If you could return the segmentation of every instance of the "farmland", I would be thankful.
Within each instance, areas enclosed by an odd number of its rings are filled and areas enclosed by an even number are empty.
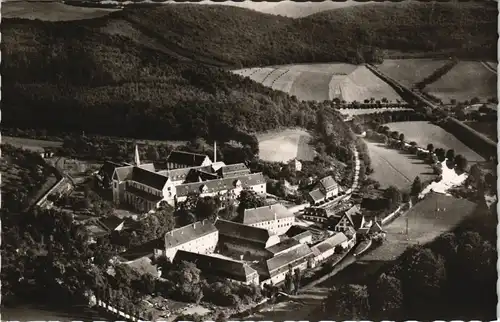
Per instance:
[[[304,130],[298,129],[288,129],[281,131],[256,135],[259,141],[259,158],[266,161],[281,162],[286,162],[292,159],[296,158],[300,160],[313,160],[315,153],[312,147],[308,143],[310,136],[311,135]]]
[[[496,142],[498,142],[498,132],[497,123],[495,122],[485,122],[471,121],[467,121],[469,122],[464,122],[464,123],[472,128],[477,131],[485,135],[491,139]]]
[[[259,68],[252,68],[237,70],[233,72],[261,83],[276,90],[280,90],[295,96],[300,100],[313,100],[317,101],[330,100],[337,98],[348,102],[355,101],[360,102],[373,97],[377,100],[384,98],[393,101],[401,98],[390,86],[376,76],[364,66],[358,66],[350,64],[336,63],[330,64],[309,64],[287,65]]]
[[[448,72],[435,82],[425,87],[424,91],[448,103],[452,98],[462,102],[477,97],[484,103],[488,98],[497,97],[497,75],[494,70],[485,66],[482,62],[474,61],[461,61]]]
[[[377,66],[380,71],[385,74],[406,86],[411,87],[430,75],[439,68],[443,66],[447,63],[447,60],[423,59],[387,59],[381,64]]]
[[[419,176],[423,181],[434,177],[431,167],[422,160],[417,159],[417,157],[398,150],[387,148],[384,144],[371,142],[372,141],[365,140],[367,145],[374,173],[370,175],[370,178],[379,182],[382,189],[392,185],[402,190],[408,190],[416,176]]]
[[[341,114],[352,116],[354,115],[358,115],[376,113],[381,113],[389,111],[391,112],[396,111],[406,111],[406,110],[410,111],[413,109],[409,108],[400,108],[396,107],[398,108],[375,108],[359,109],[351,108],[341,109],[339,110]]]
[[[404,133],[406,141],[415,141],[419,146],[426,147],[429,143],[433,144],[435,148],[454,149],[456,154],[462,154],[469,162],[480,161],[484,161],[484,158],[479,155],[464,144],[454,136],[438,126],[425,121],[416,121],[414,122],[397,122],[385,124],[389,127],[391,131],[397,131],[401,133]]]
[[[63,143],[61,142],[55,141],[41,140],[31,139],[16,137],[2,136],[1,138],[3,143],[9,144],[19,148],[21,148],[35,152],[43,152],[43,148],[54,148],[61,147]]]

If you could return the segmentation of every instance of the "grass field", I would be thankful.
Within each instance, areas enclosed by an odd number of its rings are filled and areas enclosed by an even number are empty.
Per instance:
[[[10,144],[16,147],[21,148],[35,152],[43,152],[44,148],[54,148],[61,147],[63,143],[61,142],[55,141],[39,140],[16,137],[1,136],[2,143]]]
[[[477,97],[484,103],[488,98],[497,96],[497,74],[493,71],[484,66],[481,62],[473,61],[461,61],[447,73],[435,82],[425,87],[424,91],[442,100],[447,103],[452,99],[459,101],[471,100],[472,98]]]
[[[460,141],[454,136],[440,127],[431,123],[424,121],[417,121],[413,122],[395,122],[386,124],[390,129],[392,131],[397,131],[401,133],[404,133],[406,141],[415,141],[420,147],[426,147],[429,143],[433,144],[435,148],[454,149],[456,154],[462,154],[469,162],[480,161],[484,161],[484,158],[479,155]]]
[[[392,78],[409,87],[410,87],[426,78],[439,68],[443,66],[447,63],[447,60],[421,59],[386,59],[383,63],[377,66],[380,71]]]
[[[266,86],[294,95],[301,100],[313,100],[317,101],[330,100],[337,98],[348,101],[361,101],[372,98],[379,99],[386,98],[390,100],[401,99],[399,95],[387,84],[375,75],[365,67],[341,63],[332,63],[330,64],[305,64],[272,66],[260,68],[250,68],[233,71],[235,73],[261,83]]]
[[[36,19],[48,21],[62,21],[90,19],[104,16],[116,10],[117,9],[92,8],[72,6],[57,2],[47,1],[34,2],[28,1],[8,1],[2,3],[2,18],[13,18]]]
[[[381,113],[389,111],[391,112],[396,111],[401,111],[406,110],[410,111],[413,109],[407,108],[379,108],[359,109],[352,109],[348,108],[346,109],[341,109],[339,110],[341,114],[348,115],[358,115],[376,113]]]
[[[477,131],[485,135],[491,139],[496,142],[498,142],[498,130],[497,123],[493,122],[486,122],[470,121],[466,121],[468,122],[464,122],[464,123],[472,128]]]
[[[383,245],[363,256],[360,260],[373,261],[387,261],[395,259],[404,252],[407,247],[418,243],[422,245],[431,241],[441,234],[452,229],[463,219],[475,210],[476,204],[464,199],[460,199],[453,197],[435,193],[430,193],[426,197],[407,212],[383,228],[387,233],[387,240]],[[408,239],[406,233],[406,225],[408,222]]]
[[[312,147],[308,143],[311,135],[304,130],[298,129],[287,129],[282,131],[271,133],[265,133],[257,135],[259,142],[259,156],[261,160],[276,162],[286,162],[292,159],[296,158],[300,160],[313,160],[315,153]]]

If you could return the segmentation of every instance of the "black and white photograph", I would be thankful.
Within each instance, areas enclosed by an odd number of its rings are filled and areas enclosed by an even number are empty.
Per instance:
[[[497,320],[497,143],[498,1],[345,1],[299,2],[291,1],[57,0],[4,0],[1,4],[1,321],[216,321],[374,321]]]

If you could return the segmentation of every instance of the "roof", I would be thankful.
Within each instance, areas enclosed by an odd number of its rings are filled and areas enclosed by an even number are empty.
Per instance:
[[[128,179],[131,176],[134,166],[130,165],[131,166],[125,166],[117,168],[115,168],[115,173],[117,176],[118,181],[124,181]]]
[[[261,228],[249,226],[234,222],[221,219],[217,219],[215,223],[215,227],[219,230],[220,235],[226,236],[238,239],[246,240],[257,243],[262,244],[266,244],[268,240],[272,234],[268,230]]]
[[[347,236],[343,233],[337,233],[318,244],[313,247],[314,248],[318,249],[321,253],[323,253],[333,248],[334,248],[344,242],[348,241],[348,240]]]
[[[201,182],[218,179],[219,178],[217,174],[216,174],[198,169],[191,169],[191,170],[188,174],[185,179],[186,183],[193,182]],[[212,169],[207,169],[210,170]]]
[[[322,191],[318,188],[309,192],[309,196],[315,201],[317,201],[325,198],[325,196]]]
[[[244,211],[242,222],[244,224],[249,225],[261,222],[269,221],[277,219],[282,219],[292,217],[295,215],[286,208],[286,207],[279,203],[271,205],[256,208],[246,209]]]
[[[193,193],[200,193],[203,186],[207,186],[207,193],[220,192],[218,191],[229,190],[235,187],[237,180],[240,180],[242,187],[248,187],[257,185],[261,184],[265,184],[265,179],[262,173],[255,173],[236,177],[224,178],[193,183],[189,183],[176,186],[176,193],[178,197],[190,195],[188,194]]]
[[[271,276],[279,269],[285,267],[294,262],[305,258],[313,255],[311,249],[307,245],[301,244],[298,247],[286,252],[280,254],[266,261],[267,270]]]
[[[198,167],[193,167],[181,168],[169,170],[163,170],[156,172],[159,174],[168,177],[173,181],[184,181],[192,170],[196,169],[199,170],[211,172],[212,167],[210,166],[196,166]]]
[[[305,231],[292,237],[293,239],[298,240],[303,239],[301,238],[306,238],[311,236],[312,238],[312,232],[308,230],[306,231]]]
[[[136,196],[144,200],[146,200],[152,202],[158,202],[163,199],[163,197],[149,193],[145,191],[132,186],[127,186],[126,189],[129,193],[131,193]]]
[[[300,244],[297,240],[293,239],[287,239],[283,241],[282,241],[279,243],[265,249],[275,255],[284,251],[292,248],[295,247]]]
[[[154,276],[154,277],[158,277],[158,271],[155,265],[152,264],[152,260],[150,258],[146,257],[141,257],[126,264],[134,270],[142,275],[144,274],[148,274]]]
[[[180,250],[176,252],[174,261],[186,261],[194,263],[202,272],[217,275],[224,277],[246,282],[248,276],[258,273],[256,271],[245,263],[226,258],[215,256],[202,254]]]
[[[158,190],[162,190],[167,182],[169,178],[154,172],[143,169],[139,167],[134,167],[132,173],[130,180],[140,183]]]
[[[167,162],[168,162],[185,165],[190,166],[200,166],[208,156],[204,154],[201,154],[183,151],[172,151],[169,156],[168,155]]]
[[[383,231],[383,229],[379,223],[378,221],[375,221],[369,229],[368,231],[371,232],[379,232]]]
[[[108,235],[109,232],[102,227],[98,224],[91,224],[84,226],[85,230],[89,233],[90,236],[95,237],[99,237],[103,236]]]
[[[120,224],[124,222],[124,220],[116,216],[106,216],[108,217],[100,218],[99,220],[101,223],[109,229],[112,230],[116,229]]]
[[[145,163],[147,164],[142,164],[138,165],[139,168],[153,172],[157,172],[156,171],[154,163]]]
[[[361,227],[361,223],[363,218],[359,213],[360,209],[360,205],[355,205],[352,207],[343,213],[345,214],[340,218],[347,217],[348,219],[354,227],[356,229]]]
[[[191,241],[212,233],[217,232],[217,228],[211,222],[207,220],[196,222],[174,230],[170,231],[165,234],[165,249],[171,248],[187,243]]]
[[[120,167],[123,165],[110,161],[105,161],[105,162],[101,168],[100,171],[102,174],[106,174],[107,175],[110,180],[116,168]]]
[[[320,180],[320,184],[326,189],[333,189],[338,187],[338,185],[336,181],[331,177],[333,176],[328,176],[326,177],[325,177]]]
[[[289,228],[285,234],[290,237],[292,237],[308,231],[310,231],[300,226],[294,225]]]
[[[220,169],[219,171],[223,177],[237,176],[240,175],[244,174],[248,174],[251,172],[250,171],[247,166],[243,163],[236,163],[238,164],[227,165],[221,168]]]

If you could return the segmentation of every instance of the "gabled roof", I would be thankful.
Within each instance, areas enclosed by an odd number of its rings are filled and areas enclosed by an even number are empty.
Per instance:
[[[243,224],[248,225],[267,221],[271,221],[277,219],[282,219],[292,217],[295,215],[286,208],[286,207],[279,203],[271,205],[256,208],[246,209],[244,211],[242,222]]]
[[[149,171],[138,167],[134,167],[132,173],[130,180],[140,183],[158,190],[162,190],[167,182],[169,178],[161,175],[155,172]]]
[[[361,224],[363,219],[362,215],[359,214],[360,209],[360,205],[354,205],[354,206],[347,210],[341,218],[340,220],[342,220],[342,218],[346,217],[354,228],[357,229],[361,227]]]
[[[224,162],[220,161],[216,161],[218,162],[215,162],[211,164],[213,171],[217,171],[221,168],[225,166],[226,166]]]
[[[201,254],[182,250],[176,252],[174,260],[175,262],[186,261],[194,263],[201,271],[207,274],[211,274],[236,280],[246,282],[248,277],[258,272],[249,266],[248,264],[230,259],[217,256]]]
[[[110,230],[113,230],[117,228],[120,224],[124,223],[125,220],[120,218],[116,216],[106,216],[108,217],[100,218],[99,220],[102,224]]]
[[[343,233],[337,233],[332,236],[328,238],[320,243],[314,246],[313,249],[316,248],[321,253],[323,253],[329,250],[334,248],[344,242],[348,241],[348,240],[347,236]]]
[[[156,172],[156,171],[154,163],[147,163],[145,164],[140,164],[138,167],[142,169],[147,170],[152,172]]]
[[[186,243],[217,231],[217,229],[209,220],[204,220],[190,224],[180,228],[170,231],[165,234],[165,249],[169,249]]]
[[[306,258],[313,255],[312,250],[306,245],[302,244],[299,246],[289,251],[280,254],[266,261],[266,265],[270,276],[274,276],[280,268],[286,268],[290,264],[295,262]]]
[[[186,183],[201,182],[205,181],[218,179],[218,175],[216,174],[205,171],[198,169],[191,169],[191,170],[188,174],[185,179]]]
[[[241,184],[243,188],[249,187],[261,184],[265,184],[265,179],[262,173],[255,173],[236,177],[224,178],[194,183],[189,183],[176,186],[176,193],[178,197],[190,195],[188,194],[193,193],[200,193],[202,185],[206,185],[207,189],[207,193],[214,193],[225,190],[229,190],[235,188],[237,180],[240,180]]]
[[[321,200],[325,198],[325,196],[322,191],[318,188],[309,192],[309,195],[315,202]]]
[[[119,181],[124,181],[130,178],[133,170],[134,166],[130,165],[131,166],[124,166],[117,168],[115,168],[114,174],[116,174],[118,182]]]
[[[382,232],[383,230],[383,229],[379,222],[377,221],[375,221],[369,229],[370,234],[371,233],[376,232]]]
[[[212,167],[210,166],[196,166],[198,167],[193,167],[181,168],[169,170],[163,170],[156,172],[159,174],[165,176],[169,178],[173,181],[185,181],[189,174],[194,170],[199,170],[208,172],[212,172]]]
[[[99,172],[103,174],[103,175],[106,174],[107,175],[109,179],[111,179],[116,168],[118,168],[122,166],[122,164],[117,163],[110,161],[105,161]]]
[[[310,231],[300,226],[294,225],[289,228],[285,234],[289,237],[292,237],[308,231]]]
[[[172,151],[168,157],[166,162],[170,162],[189,166],[200,166],[208,156],[204,154],[201,154],[183,151]]]
[[[245,240],[261,244],[266,244],[269,239],[272,235],[268,230],[261,228],[249,226],[234,222],[221,219],[217,219],[215,223],[215,227],[219,230],[219,234],[223,236],[231,237],[232,238]]]
[[[162,200],[164,196],[161,196],[155,195],[143,190],[137,188],[132,186],[128,186],[124,189],[126,189],[126,191],[144,200],[152,202],[158,202]]]
[[[290,238],[292,238],[296,240],[300,241],[300,239],[310,237],[312,237],[312,232],[308,230],[306,231],[305,231]]]
[[[331,189],[337,188],[338,186],[337,182],[334,180],[332,176],[328,176],[323,178],[320,180],[320,183],[326,190]]]
[[[267,248],[266,249],[274,255],[276,255],[282,252],[300,245],[300,244],[301,243],[294,239],[290,238],[280,242],[279,243]]]
[[[238,164],[227,165],[219,169],[219,171],[218,171],[222,177],[228,177],[237,176],[250,173],[250,171],[247,166],[243,163],[236,163]]]

